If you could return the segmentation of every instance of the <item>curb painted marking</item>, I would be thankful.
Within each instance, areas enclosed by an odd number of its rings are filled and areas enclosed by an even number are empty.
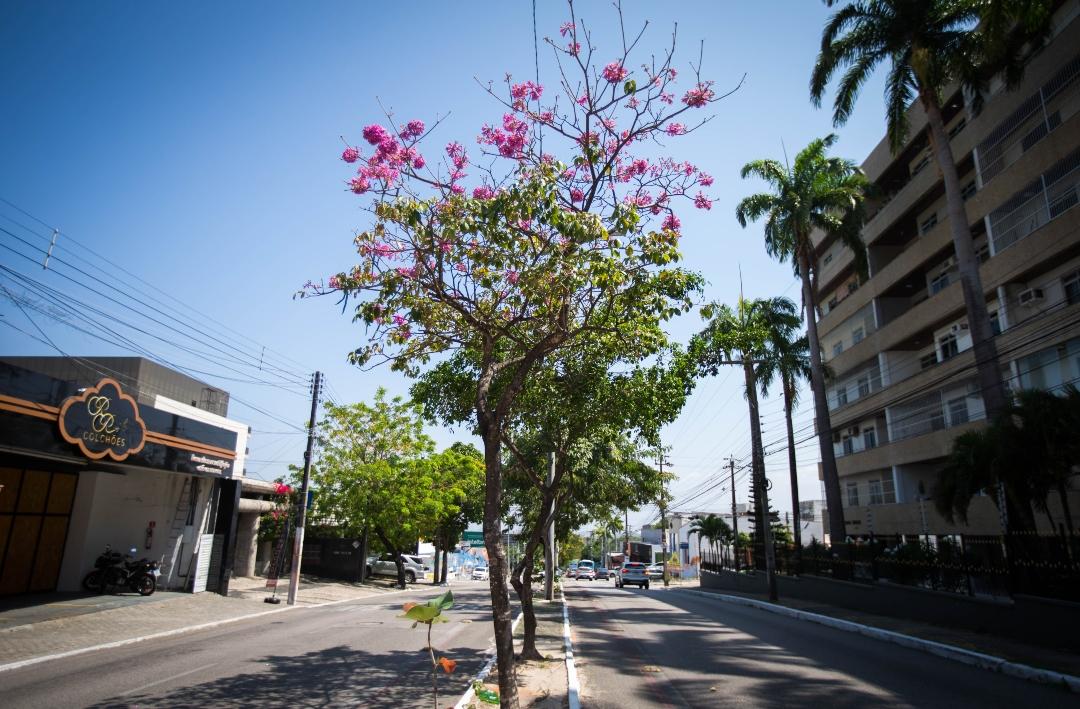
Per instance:
[[[568,709],[580,709],[580,684],[576,670],[571,637],[567,597],[563,593],[563,629],[565,649],[565,656],[568,690]]]
[[[498,658],[494,641],[488,651],[490,656],[479,672],[473,678],[470,682],[470,686],[455,705],[453,709],[465,709],[474,696],[475,693],[474,684],[478,681],[482,682],[491,670]],[[520,612],[511,625],[511,635],[515,632],[517,626],[524,614]]]
[[[852,632],[883,641],[922,651],[965,664],[1034,682],[1062,686],[1074,693],[1080,693],[1080,677],[1070,675],[1012,662],[999,657],[870,626],[748,598],[691,589],[683,589],[688,593],[708,598],[715,598],[736,604],[757,608],[801,620],[805,620],[848,632]]]
[[[396,595],[410,589],[376,594],[360,598],[343,599],[310,605],[296,605],[195,625],[128,639],[101,644],[28,659],[0,665],[0,673],[54,660],[62,659],[95,651],[116,648],[156,639],[164,638],[216,627],[236,622],[304,608],[318,608],[382,596]]]

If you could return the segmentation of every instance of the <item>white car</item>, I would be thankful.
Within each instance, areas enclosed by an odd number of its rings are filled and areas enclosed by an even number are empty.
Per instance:
[[[489,570],[486,566],[484,567],[477,567],[473,569],[471,577],[474,580],[489,580]]]

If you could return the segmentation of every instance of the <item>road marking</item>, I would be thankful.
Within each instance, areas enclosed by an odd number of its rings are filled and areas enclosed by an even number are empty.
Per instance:
[[[166,683],[197,672],[219,665],[221,663],[210,663],[194,669],[179,673],[167,678],[145,684],[139,687],[121,693],[116,696],[124,696],[140,692],[155,686]]]
[[[454,707],[454,709],[465,709],[474,696],[475,692],[475,682],[482,682],[491,670],[497,659],[495,644],[494,641],[488,651],[491,655],[478,673],[473,678],[468,689],[462,696]],[[520,612],[511,625],[511,636],[515,631],[524,614]]]
[[[565,656],[568,690],[568,709],[580,709],[580,696],[581,688],[574,661],[573,647],[570,633],[569,608],[568,600],[564,592],[562,596],[563,604],[563,629],[565,648]]]
[[[236,622],[299,609],[314,609],[378,597],[394,595],[413,590],[405,589],[396,591],[374,594],[366,597],[341,599],[317,604],[288,606],[260,612],[151,634],[42,656],[0,665],[0,673],[18,669],[53,660],[63,659],[95,651],[116,648],[151,640],[180,635],[191,632],[208,629]]]

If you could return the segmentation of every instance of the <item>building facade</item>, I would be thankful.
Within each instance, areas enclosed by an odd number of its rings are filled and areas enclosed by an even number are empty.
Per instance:
[[[857,273],[851,251],[819,234],[817,249],[819,329],[823,357],[833,376],[826,386],[848,535],[999,533],[998,511],[989,496],[974,499],[968,525],[951,524],[937,514],[929,500],[936,476],[958,434],[985,425],[985,412],[976,377],[967,320],[946,213],[943,183],[928,146],[925,116],[917,102],[910,110],[910,138],[895,155],[884,138],[861,166],[878,189],[862,234],[869,262],[868,278]],[[944,115],[959,173],[1004,380],[1010,388],[1055,388],[1080,382],[1080,102],[1080,3],[1070,0],[1057,10],[1053,40],[1029,62],[1022,85],[1011,91],[996,83],[978,113],[958,88],[944,98]],[[1051,499],[1051,516],[1061,504]]]
[[[228,591],[249,427],[225,417],[228,395],[193,379],[138,358],[0,357],[0,595],[56,591],[76,591],[105,546],[163,562],[159,589]]]

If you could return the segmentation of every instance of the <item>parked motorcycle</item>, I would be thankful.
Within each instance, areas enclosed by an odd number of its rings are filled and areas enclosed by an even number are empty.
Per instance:
[[[137,549],[132,547],[127,558],[119,552],[112,551],[111,547],[107,545],[104,552],[95,559],[95,569],[87,574],[82,583],[84,589],[94,592],[104,593],[110,590],[125,587],[144,596],[152,595],[156,589],[157,579],[160,575],[160,563],[147,559],[133,559]]]

